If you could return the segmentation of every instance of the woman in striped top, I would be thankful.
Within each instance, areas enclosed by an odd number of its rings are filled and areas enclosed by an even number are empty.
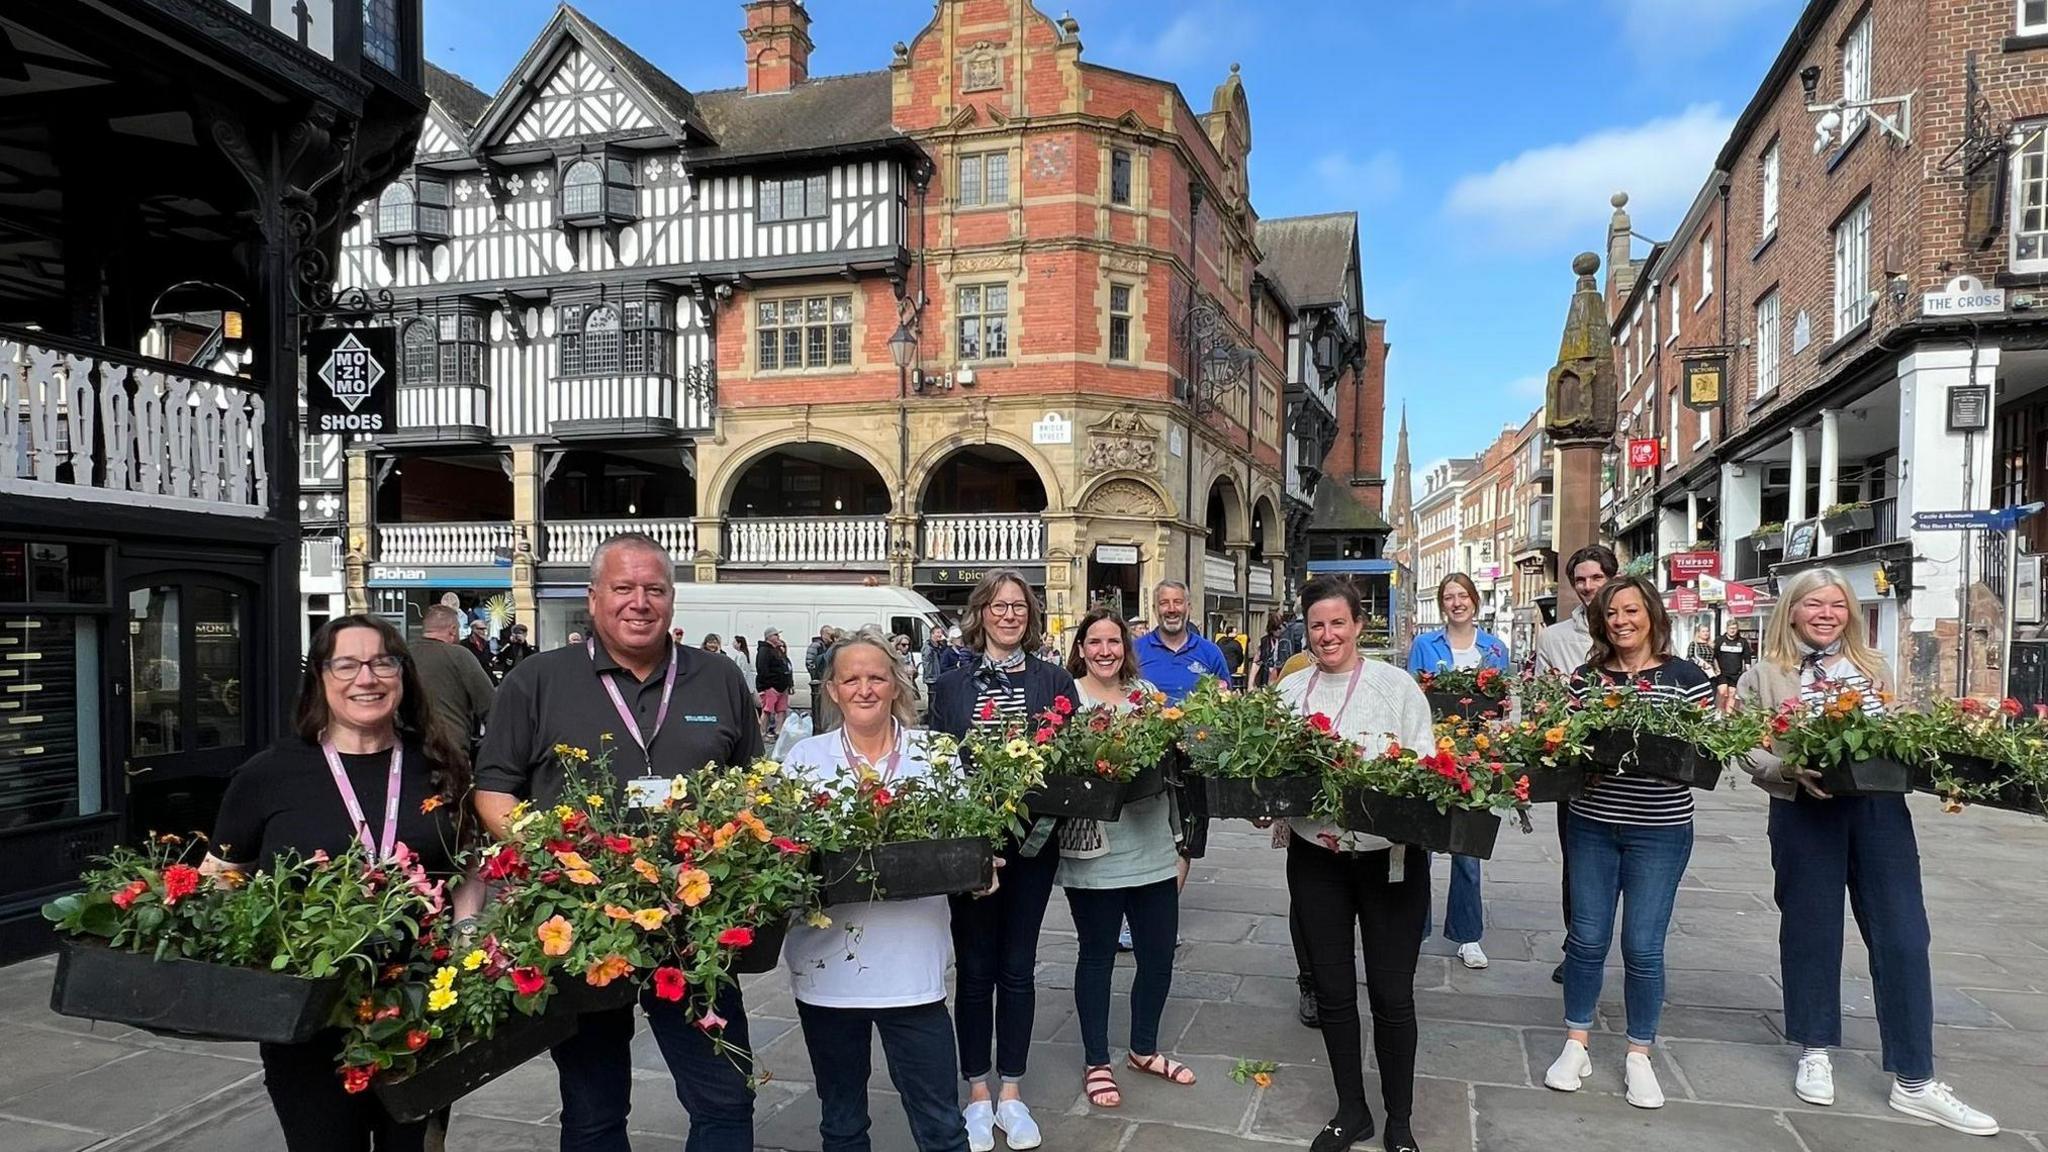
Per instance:
[[[1663,949],[1679,882],[1693,845],[1693,802],[1687,787],[1645,775],[1624,774],[1601,776],[1565,812],[1572,909],[1564,969],[1566,1045],[1544,1077],[1547,1087],[1575,1092],[1592,1069],[1587,1045],[1616,923],[1617,900],[1622,901],[1621,946],[1624,958],[1628,1052],[1625,1060],[1626,1100],[1640,1108],[1660,1108],[1665,1100],[1648,1055],[1657,1032],[1664,991]],[[1688,661],[1670,654],[1670,621],[1655,589],[1641,577],[1616,577],[1600,591],[1587,615],[1591,645],[1588,662],[1573,675],[1574,693],[1582,698],[1611,685],[1628,684],[1673,704],[1707,707],[1712,689],[1706,674]]]
[[[1829,1048],[1841,1042],[1842,917],[1845,896],[1868,947],[1884,1068],[1895,1076],[1888,1103],[1895,1110],[1969,1134],[1994,1135],[2000,1130],[1994,1118],[1959,1101],[1945,1084],[1934,1082],[1930,930],[1924,904],[1916,838],[1904,795],[1830,796],[1819,788],[1817,772],[1790,768],[1768,751],[1758,751],[1746,764],[1755,782],[1771,794],[1768,828],[1780,925],[1781,966],[1787,1038],[1802,1047],[1793,1087],[1798,1098],[1822,1107],[1835,1101]],[[1866,711],[1881,712],[1888,704],[1892,679],[1883,657],[1864,640],[1861,606],[1841,575],[1832,569],[1809,569],[1790,580],[1766,632],[1761,660],[1743,675],[1736,690],[1741,701],[1775,710],[1789,706],[1815,711],[1847,690],[1858,691]]]
[[[957,977],[954,1020],[963,1077],[969,1081],[969,1102],[964,1111],[970,1152],[992,1152],[995,1127],[1001,1126],[1010,1150],[1032,1149],[1041,1144],[1041,1133],[1021,1095],[1035,1009],[1036,947],[1058,864],[1057,846],[1051,842],[1054,820],[1040,820],[1023,842],[1010,842],[1000,857],[999,888],[989,897],[953,896],[952,925]],[[1063,697],[1073,706],[1080,698],[1073,679],[1064,669],[1029,655],[1024,648],[1043,633],[1044,609],[1024,576],[1015,569],[994,569],[974,589],[966,608],[961,641],[975,657],[934,681],[927,727],[958,738],[973,728],[1002,728],[1029,723]],[[992,1040],[1001,1087],[993,1100],[989,1084]]]

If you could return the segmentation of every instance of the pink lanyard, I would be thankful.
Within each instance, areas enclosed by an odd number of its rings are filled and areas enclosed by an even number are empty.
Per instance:
[[[890,780],[894,778],[902,753],[902,733],[892,719],[892,747],[888,756],[879,769],[875,769],[873,762],[859,755],[851,744],[843,726],[840,731],[843,754],[848,766],[864,765],[877,772],[881,779]]]
[[[625,702],[614,678],[599,672],[598,676],[627,731],[642,750],[651,773],[652,765],[649,749],[652,739],[658,736],[667,716],[678,675],[676,653],[670,651],[663,689],[656,717],[652,736],[643,737],[636,720]],[[595,666],[595,638],[586,640],[586,650]]]
[[[365,815],[355,791],[348,778],[335,745],[330,741],[322,741],[322,749],[334,782],[343,801],[356,835],[373,863],[391,859],[396,845],[397,825],[403,752],[402,744],[395,743],[391,750],[383,825],[383,844],[381,852],[371,836]]]
[[[1349,679],[1347,689],[1342,702],[1334,715],[1330,717],[1334,725],[1341,724],[1342,717],[1352,699],[1361,676],[1364,664],[1362,656]],[[1306,709],[1311,707],[1310,700],[1320,678],[1320,668],[1316,668],[1312,673],[1303,695],[1302,707]]]

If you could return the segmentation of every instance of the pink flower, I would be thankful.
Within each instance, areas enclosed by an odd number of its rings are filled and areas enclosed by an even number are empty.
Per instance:
[[[1055,732],[1053,728],[1049,727],[1042,727],[1038,729],[1034,735],[1035,742],[1039,744],[1045,744],[1051,742],[1055,736]]]
[[[728,1023],[726,1019],[719,1015],[713,1010],[707,1009],[696,1022],[696,1026],[707,1033],[723,1030]]]

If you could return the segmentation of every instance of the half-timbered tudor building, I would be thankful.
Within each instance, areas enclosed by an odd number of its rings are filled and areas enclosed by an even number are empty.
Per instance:
[[[331,301],[330,277],[342,218],[411,154],[424,112],[418,0],[70,0],[0,7],[0,962],[48,945],[37,907],[125,834],[205,828],[229,770],[279,734],[298,675],[299,500],[296,469],[300,321]]]
[[[550,646],[578,624],[588,553],[606,534],[634,527],[670,544],[696,581],[890,580],[954,605],[988,565],[1018,565],[1045,589],[1057,621],[1106,598],[1138,615],[1150,583],[1173,576],[1194,583],[1214,627],[1252,625],[1277,603],[1283,554],[1282,403],[1290,311],[1254,280],[1259,256],[1246,172],[1252,125],[1234,70],[1198,116],[1172,84],[1082,62],[1078,23],[1048,18],[1026,0],[946,0],[882,71],[812,78],[810,13],[796,0],[742,3],[746,87],[692,92],[572,8],[562,7],[490,99],[450,77],[434,82],[434,107],[412,168],[360,206],[337,274],[342,285],[389,290],[398,298],[403,385],[398,434],[346,446],[345,564],[352,601],[398,616],[454,588],[467,604],[500,595]]]

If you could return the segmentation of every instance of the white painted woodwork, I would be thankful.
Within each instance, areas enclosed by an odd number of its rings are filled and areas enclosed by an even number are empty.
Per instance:
[[[302,537],[300,574],[302,581],[338,578],[345,568],[341,540],[338,536]]]
[[[881,565],[887,563],[888,529],[886,517],[763,517],[729,518],[725,524],[724,560],[731,565]]]
[[[544,525],[545,545],[543,559],[550,564],[588,564],[598,545],[605,540],[620,533],[637,532],[650,536],[668,550],[672,558],[681,566],[691,563],[696,553],[696,534],[694,522],[688,519],[634,519],[619,520],[572,520],[550,521]]]
[[[1012,514],[929,514],[923,517],[924,560],[935,563],[990,564],[1037,563],[1044,561],[1044,532],[1042,516],[1034,513]]]
[[[1272,599],[1274,588],[1273,574],[1270,565],[1255,562],[1248,570],[1248,594],[1253,597],[1268,599]]]
[[[515,545],[516,529],[508,522],[444,522],[408,524],[378,525],[378,562],[385,564],[426,564],[485,565],[494,563],[498,549],[512,549]]]
[[[401,385],[397,391],[397,422],[400,430],[419,430],[473,428],[488,428],[489,392],[481,385],[435,384],[431,385]]]
[[[524,144],[617,131],[653,128],[657,126],[599,61],[576,45],[571,45],[506,136],[509,143]]]
[[[177,510],[263,516],[269,501],[264,441],[265,400],[244,380],[201,373],[167,373],[103,349],[88,355],[41,346],[24,333],[0,332],[0,493],[86,500]]]
[[[1235,595],[1238,589],[1234,559],[1230,556],[1205,553],[1203,559],[1203,588],[1205,593]]]

